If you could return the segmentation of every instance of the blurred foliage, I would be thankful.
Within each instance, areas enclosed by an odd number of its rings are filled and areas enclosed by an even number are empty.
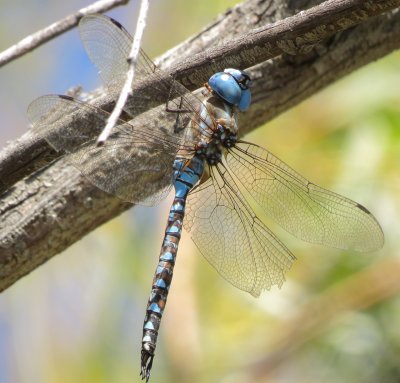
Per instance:
[[[229,285],[201,257],[186,234],[182,240],[170,296],[164,317],[151,381],[167,383],[244,382],[327,382],[392,383],[400,381],[400,299],[399,232],[400,200],[400,91],[400,54],[395,53],[352,74],[246,137],[264,146],[312,181],[356,200],[369,208],[377,217],[385,231],[386,245],[380,252],[362,255],[303,243],[284,232],[266,218],[268,224],[298,257],[282,289],[274,289],[255,299]],[[170,199],[157,208],[138,208],[105,225],[0,295],[0,383],[139,382],[140,344],[144,311],[161,242]],[[159,0],[153,3],[146,38],[146,46],[155,55],[172,46],[204,26],[235,1],[210,1],[192,2]],[[0,91],[0,99],[11,98],[14,91],[22,108],[27,107],[22,94],[32,92],[31,99],[39,95],[42,89],[37,78],[28,83],[29,77],[44,77],[48,69],[48,85],[54,93],[68,81],[70,86],[76,84],[68,56],[52,62],[51,49],[9,65],[2,79],[12,81]],[[53,15],[47,23],[67,13],[65,3],[61,12],[58,3],[32,0],[31,7],[24,10],[20,3],[0,1],[5,16],[17,8],[24,23],[43,6]],[[127,20],[135,10],[121,8],[110,13],[132,29]],[[7,20],[0,26],[16,39],[24,36],[13,28],[21,22]],[[13,121],[9,116],[5,126],[25,128],[20,112]],[[69,12],[86,4],[76,0],[69,3]],[[37,76],[28,75],[27,67],[33,68]],[[95,69],[89,66],[83,73],[95,73]],[[64,45],[58,51],[68,53]],[[54,82],[64,76],[62,84]]]

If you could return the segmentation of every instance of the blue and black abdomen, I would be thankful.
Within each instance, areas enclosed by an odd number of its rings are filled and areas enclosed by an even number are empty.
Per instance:
[[[204,161],[200,158],[196,156],[190,160],[180,159],[175,159],[174,166],[173,183],[175,187],[175,197],[169,212],[168,221],[160,254],[159,260],[154,278],[151,292],[147,306],[143,329],[142,348],[142,361],[141,376],[148,381],[154,355],[161,318],[164,310],[172,278],[179,243],[181,235],[184,216],[186,199],[189,192],[196,184],[202,176],[204,168]]]

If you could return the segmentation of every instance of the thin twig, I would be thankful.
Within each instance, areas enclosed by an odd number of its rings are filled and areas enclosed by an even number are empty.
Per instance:
[[[148,12],[149,4],[149,0],[142,0],[138,18],[137,26],[128,60],[129,64],[129,68],[127,74],[126,79],[116,104],[110,116],[107,121],[107,124],[98,138],[97,144],[102,145],[107,139],[112,129],[117,122],[120,116],[128,98],[132,93],[132,84],[134,79],[136,64],[139,56],[141,41],[146,24],[146,17]]]
[[[83,16],[94,13],[101,13],[117,6],[127,4],[129,0],[100,0],[56,22],[41,30],[26,37],[0,54],[0,67],[32,50],[59,35],[75,27]]]

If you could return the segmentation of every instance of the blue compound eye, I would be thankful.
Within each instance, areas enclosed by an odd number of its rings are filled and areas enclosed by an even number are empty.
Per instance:
[[[251,93],[248,88],[251,82],[247,73],[236,69],[228,68],[223,72],[219,72],[215,74],[209,79],[208,84],[214,92],[226,102],[237,107],[242,111],[248,110],[251,100]]]
[[[242,93],[241,99],[238,106],[240,111],[244,112],[244,111],[248,110],[249,107],[251,102],[251,93],[249,89],[245,89],[247,90],[243,90]]]
[[[208,82],[213,91],[225,101],[230,104],[237,106],[240,102],[242,91],[240,87],[236,81],[231,74],[223,72],[218,72],[211,77]]]

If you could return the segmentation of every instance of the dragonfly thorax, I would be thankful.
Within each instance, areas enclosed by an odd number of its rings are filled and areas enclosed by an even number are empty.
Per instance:
[[[230,148],[234,146],[237,141],[237,135],[236,133],[232,133],[229,129],[224,126],[218,123],[216,131],[214,133],[214,137],[215,141],[220,142],[222,146],[226,148]]]
[[[196,155],[207,161],[208,165],[214,165],[220,162],[222,158],[222,154],[225,150],[234,146],[237,140],[237,135],[230,132],[227,128],[220,124],[218,124],[216,129],[211,140],[207,142],[202,141],[197,145],[196,150]]]
[[[222,157],[222,151],[223,149],[221,143],[216,140],[213,140],[207,143],[205,142],[200,142],[197,146],[196,151],[196,155],[205,160],[210,165],[214,165],[220,162]]]

